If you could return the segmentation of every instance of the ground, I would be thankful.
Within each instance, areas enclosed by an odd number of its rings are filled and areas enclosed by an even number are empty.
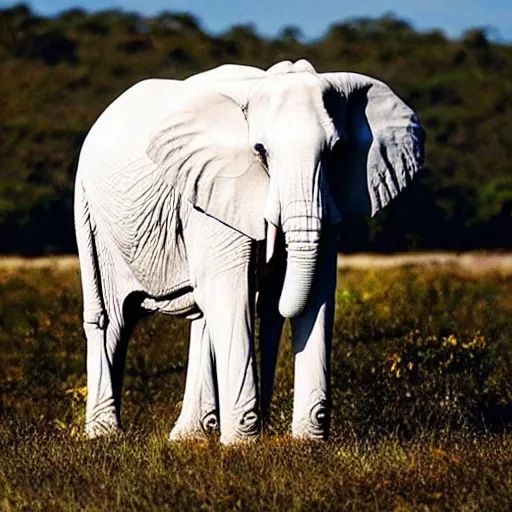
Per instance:
[[[0,510],[161,510],[276,510],[342,509],[347,510],[506,510],[512,500],[512,320],[512,273],[505,259],[480,255],[471,260],[449,256],[448,262],[400,261],[402,267],[383,262],[362,268],[363,259],[340,259],[332,375],[334,408],[330,441],[313,443],[296,442],[288,437],[293,393],[293,365],[288,330],[284,333],[271,421],[266,433],[258,442],[229,448],[220,446],[215,435],[201,443],[169,443],[166,436],[179,411],[184,384],[188,327],[186,321],[156,315],[141,320],[129,349],[123,405],[124,434],[107,439],[85,441],[82,436],[85,385],[84,364],[85,345],[81,324],[81,301],[77,265],[73,259],[26,265],[0,262]]]

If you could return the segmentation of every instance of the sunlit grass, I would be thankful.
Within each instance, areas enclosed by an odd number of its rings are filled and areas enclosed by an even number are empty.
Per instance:
[[[238,509],[243,510],[300,509],[392,510],[445,509],[489,510],[507,507],[512,499],[512,436],[508,433],[512,417],[512,322],[512,278],[501,275],[471,276],[459,272],[410,268],[403,269],[339,271],[332,379],[334,409],[330,441],[323,443],[294,442],[288,435],[293,394],[293,366],[288,329],[284,334],[269,431],[257,443],[227,448],[220,446],[215,436],[202,443],[168,443],[167,434],[178,413],[183,390],[188,343],[187,322],[159,316],[145,318],[137,328],[128,354],[123,413],[125,432],[120,436],[90,442],[83,439],[85,342],[81,328],[79,280],[77,270],[0,270],[0,510],[71,510]]]

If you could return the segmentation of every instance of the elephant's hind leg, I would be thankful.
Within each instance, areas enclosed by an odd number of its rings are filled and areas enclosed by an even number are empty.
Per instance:
[[[75,223],[80,264],[84,307],[83,312],[83,324],[87,342],[87,385],[88,393],[86,415],[86,435],[92,438],[119,428],[119,415],[117,410],[112,372],[114,365],[112,350],[107,348],[118,344],[113,340],[118,336],[119,322],[115,319],[121,317],[119,307],[117,315],[113,312],[112,299],[108,306],[105,299],[105,271],[107,267],[104,260],[100,266],[99,253],[105,261],[107,253],[98,246],[99,241],[94,233],[95,227],[81,181],[77,179],[75,190]],[[112,287],[108,287],[111,294]]]
[[[189,355],[185,391],[181,413],[170,434],[170,440],[201,438],[208,432],[218,427],[218,411],[216,387],[216,379],[214,365],[213,353],[209,335],[204,317],[192,320],[191,327]]]
[[[136,296],[120,292],[118,286],[118,281],[114,276],[120,273],[119,265],[115,266],[104,247],[102,253],[101,279],[102,311],[94,310],[90,314],[84,294],[84,328],[87,340],[87,382],[86,435],[91,438],[106,434],[119,429],[121,424],[120,419],[121,395],[124,370],[128,340],[137,320],[140,306]]]
[[[86,415],[86,434],[90,439],[120,429],[120,408],[122,380],[127,346],[128,328],[124,319],[122,301],[113,299],[107,302],[106,310],[99,315],[97,319],[85,319],[84,328],[87,340],[87,387],[88,391]]]
[[[84,329],[87,340],[87,388],[88,394],[87,398],[86,421],[85,432],[90,439],[110,432],[119,428],[119,417],[117,413],[114,395],[114,385],[111,374],[112,370],[112,362],[106,349],[107,343],[107,315],[105,311],[99,315],[97,319],[89,319],[84,322]]]

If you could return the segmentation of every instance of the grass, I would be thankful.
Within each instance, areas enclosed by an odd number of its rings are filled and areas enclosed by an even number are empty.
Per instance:
[[[288,331],[284,333],[269,431],[258,442],[235,447],[222,447],[215,436],[202,443],[169,443],[166,436],[179,411],[184,384],[188,339],[187,322],[157,315],[141,320],[129,349],[123,405],[124,435],[87,442],[83,438],[85,341],[82,333],[79,279],[76,269],[0,269],[0,510],[193,510],[341,509],[346,510],[506,510],[512,500],[512,321],[512,277],[503,274],[467,275],[452,268],[433,270],[410,267],[400,269],[340,270],[338,288],[332,376],[334,411],[330,441],[323,443],[296,442],[288,437],[293,393],[293,363]]]

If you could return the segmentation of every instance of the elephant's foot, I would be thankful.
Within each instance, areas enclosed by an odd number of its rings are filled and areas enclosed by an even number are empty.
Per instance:
[[[242,415],[239,419],[235,420],[230,425],[221,425],[221,435],[220,440],[221,444],[228,445],[255,440],[260,433],[261,427],[260,415],[257,411],[251,410]]]
[[[85,435],[90,439],[107,436],[120,433],[121,431],[118,419],[115,411],[104,411],[90,420],[87,420],[85,427]]]
[[[330,422],[331,407],[326,398],[317,399],[311,404],[311,405],[308,411],[298,420],[294,420],[292,427],[292,436],[299,439],[323,440],[328,437]]]
[[[188,421],[178,418],[170,433],[169,438],[170,441],[188,440],[200,440],[205,438],[210,433],[218,429],[219,422],[216,410],[212,410],[197,421]]]

